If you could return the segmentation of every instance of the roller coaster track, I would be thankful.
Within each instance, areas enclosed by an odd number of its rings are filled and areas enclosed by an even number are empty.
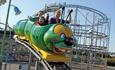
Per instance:
[[[68,4],[64,3],[66,4],[57,4],[53,3],[55,4],[51,4],[42,9],[41,11],[44,11],[44,13],[51,12],[53,12],[57,9],[62,7],[71,8],[77,8],[87,10],[91,12],[93,12],[99,15],[100,17],[101,15],[101,17],[104,21],[108,19],[106,15],[102,12],[98,10],[88,7],[79,5]]]
[[[41,57],[41,54],[37,51],[36,51],[31,47],[30,43],[21,39],[16,36],[14,36],[15,41],[19,43],[20,44],[21,44],[30,51],[31,51],[31,52],[38,60],[39,61],[40,61],[42,65],[43,65],[46,70],[58,70],[58,68],[55,67],[57,66],[58,67],[59,66],[59,70],[71,70],[68,65],[63,62],[57,62],[59,63],[53,62],[49,62],[45,60]],[[61,68],[61,66],[62,66],[62,67]]]

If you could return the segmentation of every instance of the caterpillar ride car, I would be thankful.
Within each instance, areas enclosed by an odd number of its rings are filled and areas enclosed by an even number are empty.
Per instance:
[[[32,48],[36,51],[40,52],[43,58],[49,61],[59,62],[62,61],[60,62],[64,61],[65,62],[69,60],[69,59],[71,59],[66,56],[66,52],[71,51],[72,51],[73,48],[72,48],[74,45],[74,41],[72,37],[72,35],[73,35],[71,30],[67,25],[59,23],[57,24],[50,24],[43,26],[35,25],[34,22],[30,21],[27,19],[23,20],[20,20],[14,27],[15,34],[21,39],[23,39],[27,41],[31,44],[32,44]]]

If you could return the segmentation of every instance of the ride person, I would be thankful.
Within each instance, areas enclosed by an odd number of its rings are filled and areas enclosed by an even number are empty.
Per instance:
[[[35,25],[39,25],[43,26],[46,25],[45,20],[46,19],[42,16],[43,17],[39,17],[39,20],[35,22]]]
[[[37,21],[38,19],[39,21],[39,17],[40,17],[44,14],[43,11],[39,11],[36,15],[32,16],[28,16],[29,20],[33,22]]]
[[[44,13],[40,11],[38,14],[38,18],[36,22],[35,23],[36,25],[40,25],[43,26],[48,24],[49,16],[49,14],[47,14],[46,19],[44,18],[43,14]]]
[[[50,24],[63,23],[64,24],[65,23],[69,23],[67,24],[71,23],[71,15],[70,13],[69,20],[60,19],[60,17],[62,14],[60,9],[58,9],[57,11],[56,9],[55,15],[56,16],[50,19]]]

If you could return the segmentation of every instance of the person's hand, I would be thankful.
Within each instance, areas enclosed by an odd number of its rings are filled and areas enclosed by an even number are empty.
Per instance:
[[[32,19],[32,17],[30,16],[28,16],[28,19]]]
[[[46,15],[49,16],[49,13]]]

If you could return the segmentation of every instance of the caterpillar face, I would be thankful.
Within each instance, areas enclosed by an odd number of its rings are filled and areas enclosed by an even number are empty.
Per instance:
[[[62,54],[67,51],[71,51],[72,49],[73,43],[74,45],[74,41],[72,37],[73,34],[71,30],[68,26],[60,24],[57,24],[55,25],[48,30],[44,37],[45,38],[45,42],[47,42],[48,46],[47,44],[48,48],[50,48],[54,53],[61,54]]]

